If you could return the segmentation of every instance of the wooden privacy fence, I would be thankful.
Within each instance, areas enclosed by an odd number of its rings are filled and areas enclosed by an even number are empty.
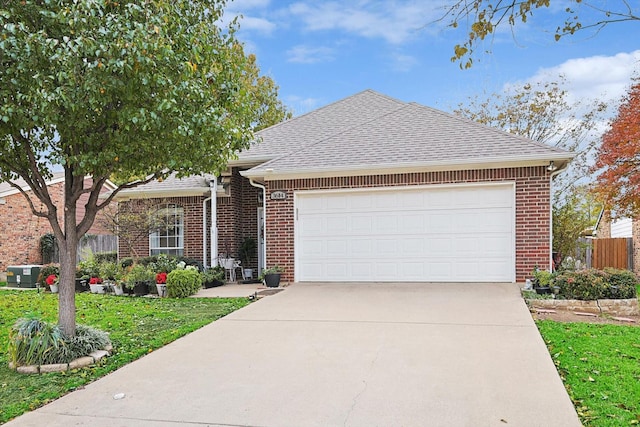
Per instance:
[[[633,243],[632,238],[605,238],[593,240],[593,253],[592,264],[593,268],[601,269],[607,267],[611,267],[621,269],[633,270]]]
[[[78,245],[77,252],[77,261],[81,261],[87,258],[90,253],[117,252],[117,236],[113,235],[96,235],[86,234],[81,240]],[[59,263],[59,249],[56,243],[51,262]]]

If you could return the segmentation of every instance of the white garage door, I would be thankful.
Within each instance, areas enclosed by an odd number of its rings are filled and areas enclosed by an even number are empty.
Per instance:
[[[514,184],[501,184],[492,185],[438,186],[336,191],[317,191],[295,192],[296,219],[295,234],[295,281],[374,281],[513,282],[515,278],[515,234]]]

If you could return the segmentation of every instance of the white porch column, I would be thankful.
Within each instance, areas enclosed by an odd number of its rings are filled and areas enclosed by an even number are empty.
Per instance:
[[[218,177],[216,177],[210,181],[211,195],[211,207],[210,211],[211,219],[211,250],[210,254],[211,260],[210,264],[212,268],[218,265],[218,239],[217,216],[217,181]]]

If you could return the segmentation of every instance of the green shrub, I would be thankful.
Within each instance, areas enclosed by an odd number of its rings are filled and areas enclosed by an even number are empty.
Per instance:
[[[125,276],[125,280],[127,288],[133,289],[136,283],[151,283],[155,281],[155,275],[154,271],[147,266],[140,264],[134,264],[129,271]]]
[[[134,259],[130,257],[125,258],[121,259],[120,264],[122,267],[123,268],[131,267],[134,263]]]
[[[100,277],[106,280],[116,280],[121,278],[122,274],[122,269],[117,262],[110,261],[108,262],[104,262],[99,265],[99,271]]]
[[[604,298],[608,287],[607,282],[607,274],[602,271],[593,269],[578,271],[567,271],[555,278],[555,285],[560,287],[560,294],[568,299],[587,300],[594,300]]]
[[[111,262],[116,263],[117,261],[117,252],[100,252],[102,253],[98,253],[94,254],[96,262],[101,263],[107,262]]]
[[[201,287],[202,283],[200,274],[197,269],[188,269],[179,269],[171,271],[167,276],[167,293],[169,298],[183,298],[196,294]]]
[[[57,325],[45,322],[36,318],[20,318],[10,331],[8,348],[9,360],[16,365],[38,365],[58,363],[67,363],[79,357],[85,356],[94,351],[104,348],[111,343],[106,333],[84,325],[77,325],[75,337],[66,337]]]
[[[637,295],[636,285],[638,284],[638,280],[634,273],[627,270],[619,270],[607,268],[604,271],[593,269],[577,271],[566,271],[555,278],[555,285],[560,286],[560,295],[569,299],[588,300],[605,299],[622,299],[635,298]]]
[[[555,278],[555,274],[545,270],[535,270],[533,275],[536,280],[539,287],[545,287],[552,286]]]
[[[611,298],[628,299],[637,297],[637,286],[639,282],[638,278],[632,271],[609,268],[605,268],[605,271],[608,275],[609,288],[606,297]]]

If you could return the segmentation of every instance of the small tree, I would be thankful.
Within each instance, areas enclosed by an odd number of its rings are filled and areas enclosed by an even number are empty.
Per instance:
[[[219,172],[238,151],[249,146],[255,127],[267,124],[261,120],[278,120],[287,116],[286,110],[277,99],[277,88],[270,79],[260,76],[254,58],[247,57],[235,36],[235,21],[225,28],[221,23],[224,0],[50,0],[0,0],[0,173],[0,177],[24,195],[34,215],[48,219],[59,245],[61,270],[59,297],[59,324],[67,335],[75,334],[75,303],[74,284],[76,245],[94,222],[97,212],[107,206],[118,192],[176,172],[178,177],[194,174]],[[53,166],[64,169],[64,200],[59,203],[46,185]],[[108,177],[122,184],[105,200],[98,198]],[[83,217],[76,221],[78,199],[87,194]],[[33,191],[27,193],[15,181],[21,177]],[[85,185],[85,176],[92,176],[92,183]]]
[[[615,209],[618,215],[640,215],[640,81],[636,79],[629,92],[624,98],[617,115],[613,120],[609,129],[602,137],[602,144],[598,151],[594,171],[599,171],[596,184],[595,190],[603,200],[609,208]]]

